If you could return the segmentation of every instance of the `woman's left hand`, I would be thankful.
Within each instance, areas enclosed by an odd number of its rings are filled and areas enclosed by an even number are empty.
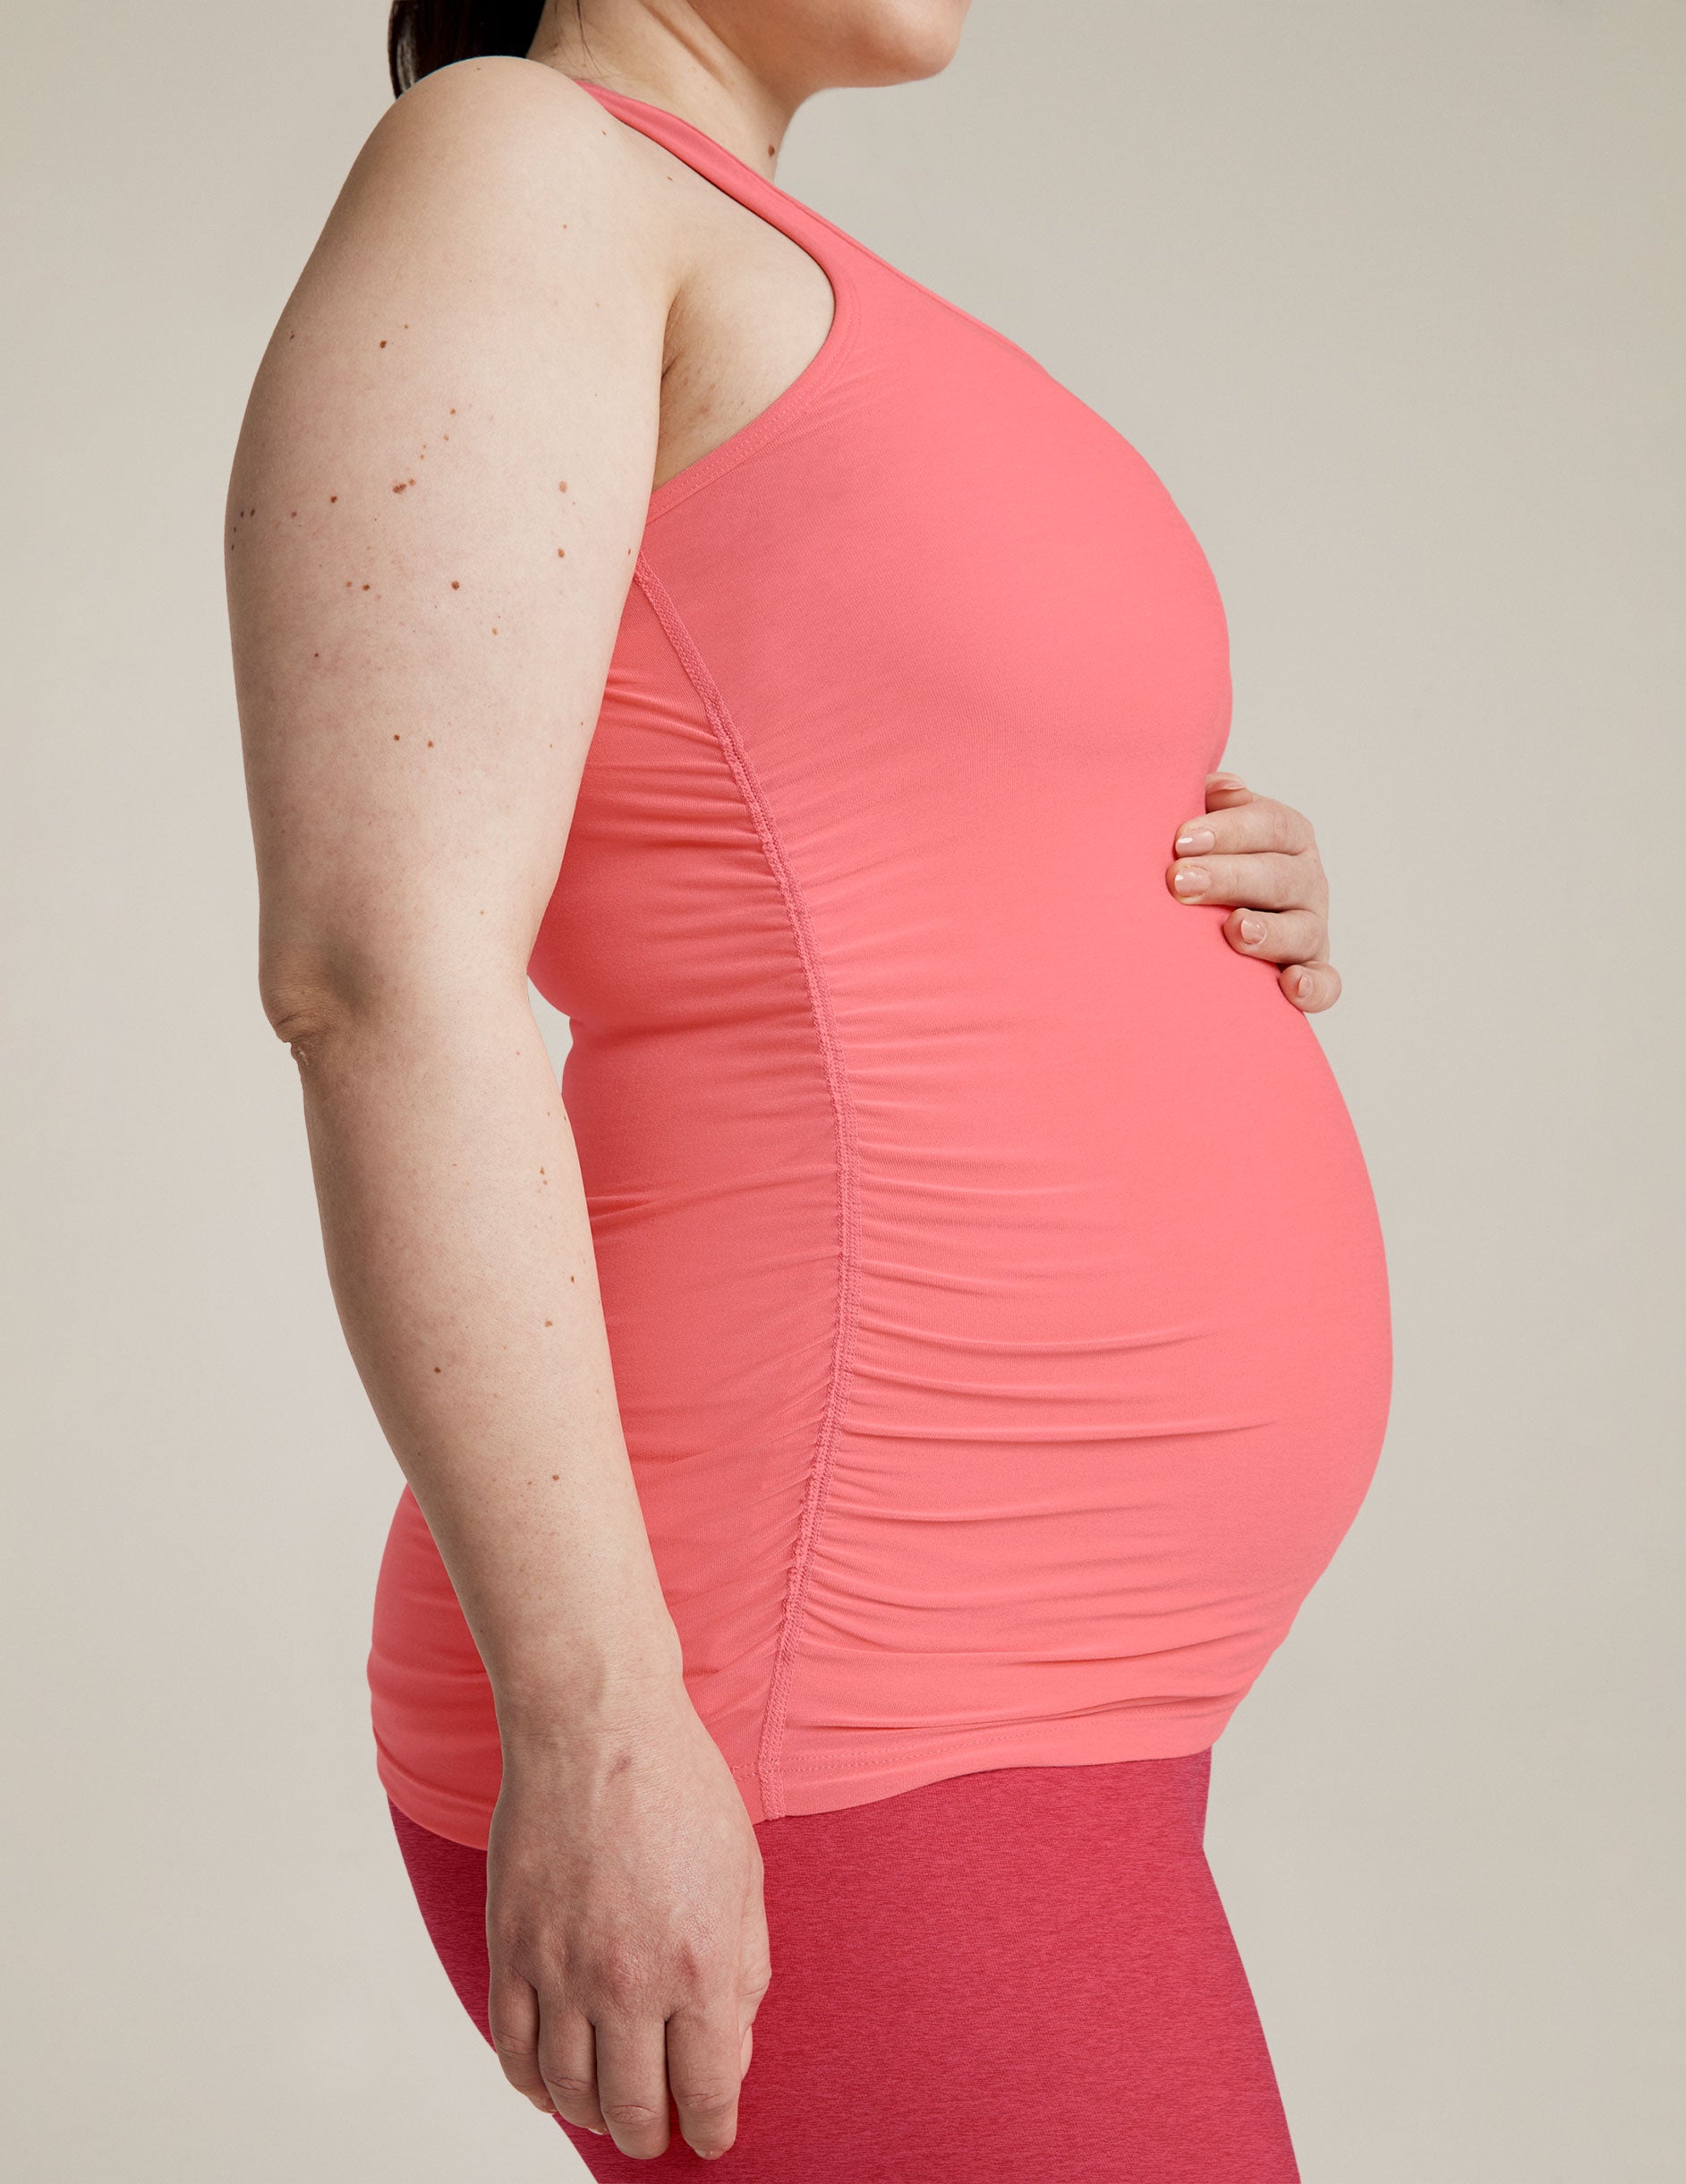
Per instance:
[[[1340,977],[1327,959],[1327,883],[1312,827],[1302,814],[1269,798],[1256,796],[1232,773],[1214,773],[1206,777],[1205,816],[1187,821],[1179,830],[1166,882],[1179,901],[1235,906],[1223,926],[1224,936],[1238,952],[1279,965],[1279,985],[1290,1002],[1309,1014],[1333,1006],[1341,991]]]

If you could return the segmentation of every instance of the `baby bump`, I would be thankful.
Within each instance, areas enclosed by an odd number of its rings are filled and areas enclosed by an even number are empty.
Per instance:
[[[968,1175],[898,1161],[881,1141],[862,1216],[860,1299],[847,1403],[811,1583],[807,1643],[831,1684],[853,1685],[842,1662],[874,1658],[875,1701],[885,1698],[885,1635],[893,1625],[920,1633],[898,1701],[936,1726],[975,1707],[984,1663],[1001,1716],[1047,1702],[1047,1662],[1060,1661],[1061,1704],[1234,1702],[1259,1671],[1352,1520],[1376,1463],[1387,1408],[1391,1354],[1384,1263],[1370,1187],[1345,1107],[1312,1030],[1275,990],[1224,978],[1190,1044],[1188,1011],[1137,1040],[1113,1041],[1095,1079],[1050,1079],[1039,1089],[1044,1131],[1006,1160],[979,1138]],[[868,1098],[862,1130],[870,1146],[876,1120]]]
[[[1314,1032],[1261,966],[1233,958],[1208,917],[1171,904],[1167,946],[996,994],[987,1010],[947,1014],[934,998],[839,1000],[845,1098],[803,1026],[774,1025],[764,1052],[698,1056],[698,1035],[598,1043],[579,1027],[568,1077],[627,1446],[694,1698],[743,1780],[753,1776],[775,1682],[792,1767],[822,1804],[942,1774],[962,1752],[1061,1759],[1194,1749],[1214,1736],[1283,1636],[1361,1503],[1380,1449],[1391,1374],[1386,1276],[1372,1194],[1348,1113]],[[464,1840],[489,1811],[499,1762],[489,1692],[430,1540],[412,1505],[394,1525],[371,1669],[391,1789],[425,1712],[432,1771],[461,1787]]]
[[[1239,1073],[1196,1086],[1142,1069],[1111,1120],[1121,1139],[1107,1160],[1069,1130],[1066,1173],[1051,1159],[1036,1182],[1000,1193],[987,1231],[966,1252],[933,1250],[928,1192],[889,1190],[864,1219],[862,1305],[847,1416],[847,1445],[830,1506],[831,1537],[898,1506],[941,1546],[963,1608],[961,1642],[985,1642],[989,1621],[1010,1606],[1013,1629],[1066,1643],[1080,1627],[1109,1651],[1113,1617],[1209,1610],[1260,1626],[1279,1621],[1316,1578],[1352,1518],[1375,1462],[1387,1402],[1390,1350],[1384,1265],[1370,1189],[1343,1105],[1307,1027],[1290,1017],[1289,1038]]]
[[[687,1091],[685,1174],[637,1189],[586,1157],[620,1399],[651,1536],[695,1672],[749,1726],[779,1630],[794,1557],[805,1556],[796,1705],[845,1725],[962,1727],[1072,1705],[1234,1701],[1256,1675],[1352,1519],[1375,1465],[1386,1412],[1390,1359],[1385,1270],[1370,1186],[1345,1107],[1315,1035],[1262,966],[1236,960],[1210,925],[1170,906],[1175,945],[1061,994],[1057,977],[992,995],[988,1009],[947,1017],[932,996],[839,1002],[848,1106],[840,1117],[819,1072],[787,1071],[788,1102],[713,1107]]]

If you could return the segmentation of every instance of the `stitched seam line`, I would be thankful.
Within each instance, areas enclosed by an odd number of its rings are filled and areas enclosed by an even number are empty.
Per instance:
[[[766,861],[780,892],[802,967],[833,1113],[836,1141],[839,1265],[832,1363],[793,1551],[756,1762],[763,1810],[769,1819],[784,1816],[783,1747],[789,1690],[802,1636],[813,1554],[822,1528],[834,1452],[848,1396],[858,1308],[859,1241],[858,1166],[852,1104],[822,966],[803,897],[764,798],[723,699],[690,633],[656,574],[641,553],[635,566],[635,580],[654,613],[712,727],[757,832]]]

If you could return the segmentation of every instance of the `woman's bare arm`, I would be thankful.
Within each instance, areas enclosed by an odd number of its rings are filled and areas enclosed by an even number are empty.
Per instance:
[[[373,1405],[439,1544],[494,1687],[506,1762],[490,1861],[494,2033],[508,2075],[528,2095],[644,2155],[667,2144],[669,2082],[689,2143],[711,2154],[730,2143],[749,2025],[766,1973],[754,1833],[721,1759],[688,1704],[620,1433],[581,1182],[566,1118],[526,996],[525,967],[559,864],[643,518],[656,452],[664,329],[678,273],[598,107],[552,72],[493,60],[451,68],[407,94],[370,137],[276,332],[257,379],[234,468],[227,522],[228,589],[261,899],[260,982],[265,1009],[298,1060],[329,1272],[347,1339]]]

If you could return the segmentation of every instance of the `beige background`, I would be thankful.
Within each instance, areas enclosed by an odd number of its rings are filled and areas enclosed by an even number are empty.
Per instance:
[[[1678,1765],[1681,1452],[1668,1246],[1680,1223],[1680,911],[1682,210],[1686,14],[1675,0],[980,0],[960,62],[932,86],[822,100],[795,130],[785,184],[1033,350],[1143,448],[1196,526],[1229,601],[1239,697],[1231,763],[1312,814],[1327,844],[1348,997],[1322,1028],[1367,1147],[1391,1246],[1400,1361],[1391,1441],[1355,1531],[1218,1751],[1209,1844],[1266,2022],[1308,2184],[1635,2184],[1679,2176]],[[362,1676],[373,1572],[398,1480],[342,1346],[322,1272],[293,1069],[256,1002],[253,883],[223,625],[218,523],[238,415],[268,329],[384,93],[379,0],[30,8],[7,38],[6,208],[27,217],[3,419],[13,502],[1,596],[13,724],[3,913],[13,1208],[4,1649],[7,2172],[31,2184],[512,2184],[578,2171],[501,2081],[447,1992],[414,1916],[371,1770]]]

